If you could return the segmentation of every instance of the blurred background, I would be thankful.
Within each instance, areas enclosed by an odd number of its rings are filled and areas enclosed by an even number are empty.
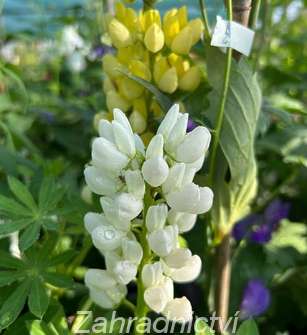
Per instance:
[[[5,175],[23,175],[38,181],[44,173],[60,181],[68,189],[65,206],[69,229],[63,236],[63,243],[78,248],[82,242],[82,217],[88,207],[89,195],[84,187],[83,167],[89,160],[91,139],[95,133],[95,123],[106,110],[106,104],[102,86],[103,76],[101,57],[112,50],[105,33],[104,16],[107,11],[112,11],[112,1],[91,0],[0,0],[0,193],[8,194]],[[256,144],[259,173],[259,191],[253,207],[253,214],[236,225],[233,234],[237,244],[234,257],[231,296],[231,314],[243,306],[247,314],[258,318],[262,334],[307,334],[307,212],[306,208],[307,190],[307,131],[306,124],[307,108],[307,1],[262,0],[253,51],[250,61],[259,74],[263,95],[262,110],[258,125]],[[198,314],[203,315],[208,306],[203,305],[200,284],[180,286],[179,290],[191,298]],[[174,6],[188,5],[190,17],[200,16],[199,2],[195,0],[183,1],[163,0],[156,5],[162,12]],[[199,226],[188,235],[187,240],[194,252],[203,254],[203,226]],[[216,15],[225,16],[223,1],[206,0],[210,24],[214,27]],[[88,253],[79,269],[82,273],[83,267],[98,265],[97,254],[88,247]],[[77,309],[66,296],[63,303],[68,315]],[[246,228],[252,226],[254,233],[242,241]],[[133,6],[140,9],[142,2],[136,1]],[[1,240],[0,245],[5,245],[7,241]]]

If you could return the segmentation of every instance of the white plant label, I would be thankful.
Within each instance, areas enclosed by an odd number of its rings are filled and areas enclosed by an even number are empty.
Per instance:
[[[250,29],[245,27],[237,22],[224,20],[221,16],[217,16],[217,22],[213,34],[211,41],[211,45],[213,46],[225,48],[226,47],[231,48],[247,56],[250,54],[253,42],[255,32]]]

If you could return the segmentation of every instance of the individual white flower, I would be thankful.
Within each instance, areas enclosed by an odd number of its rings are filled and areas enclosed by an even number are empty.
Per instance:
[[[159,261],[152,264],[145,264],[142,271],[142,281],[145,288],[146,288],[157,285],[162,281],[163,277],[163,270],[162,263]]]
[[[179,144],[183,141],[186,134],[186,132],[188,121],[188,114],[186,113],[179,115],[179,116],[175,124],[165,142],[165,148],[168,153],[174,153],[176,149]]]
[[[109,120],[102,119],[99,121],[98,130],[100,137],[103,137],[114,144],[116,143],[115,140],[112,123],[108,121]]]
[[[146,289],[144,293],[144,300],[148,307],[149,307],[154,311],[157,313],[161,313],[165,308],[167,305],[173,298],[174,293],[173,282],[170,278],[166,277],[163,277],[162,281],[157,285],[156,286],[152,286]]]
[[[115,263],[113,268],[112,271],[116,277],[117,281],[121,284],[126,285],[136,278],[137,270],[137,265],[134,263],[128,260],[122,260],[116,263]]]
[[[179,230],[179,233],[184,233],[190,231],[194,226],[196,222],[197,218],[197,214],[193,214],[181,212],[178,212],[173,209],[171,209],[168,213],[168,222],[171,224],[176,224]]]
[[[128,193],[119,193],[121,194],[116,194],[113,198],[109,197],[103,197],[100,199],[101,205],[106,216],[109,221],[115,226],[119,229],[126,231],[130,228],[130,221],[135,218],[139,215],[143,208],[143,201],[135,198],[132,194]]]
[[[166,195],[166,200],[170,207],[176,211],[181,212],[186,212],[192,214],[201,214],[206,212],[212,207],[213,199],[213,193],[211,189],[207,187],[200,187],[193,183],[185,185],[180,191],[171,192]]]
[[[133,132],[130,124],[128,119],[124,113],[119,109],[118,108],[114,108],[113,113],[113,117],[115,122],[116,121],[122,125],[132,136],[133,134]]]
[[[89,288],[90,292],[90,296],[93,301],[97,304],[103,308],[107,309],[111,309],[118,305],[125,296],[127,294],[127,290],[125,286],[117,283],[113,276],[109,272],[105,270],[93,269],[89,269],[85,275],[85,285]]]
[[[184,323],[191,321],[193,317],[193,313],[191,304],[189,300],[185,297],[181,297],[183,298],[176,298],[170,301],[166,306],[163,312],[163,313],[166,317],[168,319],[172,321]]]
[[[166,162],[163,157],[158,157],[158,156],[149,159],[145,161],[142,167],[142,173],[145,180],[148,184],[154,187],[157,187],[163,184],[167,178],[169,170],[169,168]]]
[[[125,173],[125,181],[127,185],[128,191],[128,192],[132,194],[138,199],[142,199],[144,198],[145,190],[145,184],[140,170],[126,170]]]
[[[102,225],[97,227],[92,231],[91,236],[95,247],[102,252],[107,251],[111,251],[116,249],[120,247],[122,238],[125,236],[123,232],[117,229],[111,225],[106,225]]]
[[[123,239],[122,242],[122,250],[124,259],[125,259],[134,263],[138,265],[141,261],[143,256],[143,251],[142,247],[139,242],[138,242],[135,240]]]
[[[190,249],[179,248],[174,250],[171,254],[164,258],[163,263],[162,261],[164,273],[176,282],[179,283],[187,283],[195,280],[199,276],[201,269],[201,258],[197,255],[192,255]]]
[[[165,140],[166,139],[167,139],[174,126],[177,121],[177,120],[179,113],[179,106],[178,104],[174,104],[167,113],[161,123],[157,131],[157,134],[162,134]]]
[[[146,225],[148,232],[152,232],[159,229],[163,228],[168,214],[168,210],[167,205],[163,204],[159,204],[161,205],[150,206],[148,209],[146,216]]]
[[[176,225],[172,225],[166,227],[162,229],[159,229],[149,234],[147,238],[148,240],[149,245],[152,251],[154,251],[158,256],[163,257],[167,256],[172,250],[176,247],[178,238],[178,228]]]
[[[208,129],[202,126],[198,126],[193,130],[190,133],[186,134],[184,139],[178,146],[176,152],[176,159],[181,162],[192,163],[196,161],[201,158],[204,153],[208,150],[211,139],[211,135]]]
[[[84,217],[84,223],[85,227],[89,234],[91,234],[95,228],[102,226],[109,226],[109,223],[106,218],[104,214],[95,213],[91,212],[88,212]]]
[[[128,156],[128,157],[132,158],[134,157],[136,153],[135,142],[133,134],[128,130],[120,123],[116,121],[113,121],[112,123],[114,136],[115,140],[117,146],[120,151]]]
[[[144,158],[145,154],[145,147],[143,142],[139,135],[135,134],[134,133],[134,138],[137,152],[141,154]]]
[[[129,158],[124,154],[118,150],[115,144],[102,137],[98,137],[93,141],[92,150],[92,156],[93,164],[97,167],[106,170],[115,175],[119,175],[121,170],[126,167],[129,162]]]
[[[86,182],[91,191],[96,194],[101,195],[113,195],[119,190],[122,185],[119,178],[112,176],[102,169],[99,169],[93,166],[87,166],[84,171],[84,174]]]
[[[159,134],[153,137],[148,145],[146,152],[146,157],[145,155],[146,160],[151,158],[158,157],[163,157],[163,149],[164,143],[163,136]]]
[[[166,180],[162,185],[162,190],[164,194],[166,194],[172,191],[178,190],[182,187],[182,183],[185,172],[185,164],[183,163],[176,163],[170,168],[168,176]]]

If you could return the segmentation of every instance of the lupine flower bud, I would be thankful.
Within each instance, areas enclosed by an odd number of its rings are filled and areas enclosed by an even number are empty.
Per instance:
[[[142,276],[142,281],[144,285],[145,289],[146,288],[157,285],[158,283],[162,281],[163,277],[163,272],[162,263],[160,262],[156,262],[152,264],[147,264],[143,267]]]
[[[121,241],[124,235],[124,233],[111,225],[102,225],[97,227],[92,231],[91,235],[93,242],[94,246],[99,250],[103,252],[104,251],[111,251],[116,249],[121,245]]]
[[[157,187],[163,184],[167,177],[168,176],[169,168],[165,160],[161,157],[156,156],[145,161],[142,167],[142,173],[145,180],[148,184],[154,187]]]
[[[156,286],[152,286],[146,289],[144,293],[144,299],[146,303],[151,309],[157,313],[161,313],[165,308],[169,301],[173,299],[174,292],[173,283],[171,279],[167,277],[163,277],[162,281],[157,285]]]
[[[101,120],[99,122],[98,128],[99,134],[102,138],[103,137],[109,141],[115,144],[115,140],[114,135],[112,123],[104,119]]]
[[[108,175],[106,172],[93,166],[89,166],[85,168],[84,173],[85,179],[88,186],[92,192],[101,195],[111,195],[115,193],[120,187],[121,183],[119,179]]]
[[[129,160],[127,156],[120,152],[113,143],[101,137],[97,138],[93,141],[92,150],[92,160],[96,166],[114,173],[116,173],[122,169],[127,165]]]
[[[182,30],[181,30],[177,36],[176,36],[172,42],[171,47],[172,51],[179,54],[184,54],[184,55],[189,53],[192,46],[192,29],[188,26],[187,26]]]
[[[199,86],[201,79],[201,74],[199,68],[196,66],[192,66],[179,80],[179,88],[185,91],[193,91]]]
[[[128,192],[132,194],[138,199],[143,199],[145,192],[145,185],[144,180],[140,171],[138,170],[127,170],[125,173],[125,180],[127,184]]]
[[[137,265],[140,264],[141,261],[143,256],[143,251],[142,247],[139,242],[133,240],[125,239],[122,242],[122,247],[123,255],[124,259],[128,260],[133,263]]]
[[[166,151],[171,153],[175,151],[178,145],[184,140],[186,133],[188,121],[188,114],[186,113],[179,116],[167,139],[165,142],[165,147]]]
[[[148,242],[150,247],[158,256],[162,257],[166,256],[171,253],[172,250],[174,250],[177,244],[178,234],[178,230],[177,226],[167,226],[167,227],[160,229],[157,230],[153,232],[148,235]]]
[[[104,270],[93,269],[89,269],[85,276],[85,285],[89,288],[90,292],[90,296],[93,301],[103,308],[110,309],[115,307],[121,300],[125,296],[127,291],[125,286],[118,284],[115,280],[111,274]]]
[[[164,44],[164,36],[163,32],[160,27],[160,26],[155,23],[154,22],[147,30],[145,34],[144,41],[145,44],[148,50],[154,53],[158,52],[159,51],[163,48]]]
[[[166,180],[162,185],[162,189],[164,194],[166,195],[168,193],[172,191],[178,190],[182,187],[182,183],[185,172],[186,167],[184,163],[175,163],[170,169],[168,176]]]
[[[165,140],[169,137],[169,135],[175,124],[178,118],[179,112],[179,106],[178,104],[174,104],[170,109],[160,124],[160,125],[157,131],[157,134],[161,134]]]
[[[91,234],[95,228],[99,227],[100,226],[105,226],[109,225],[109,224],[104,214],[95,213],[91,212],[88,212],[84,217],[84,221],[85,227],[89,234]]]
[[[191,321],[193,317],[192,307],[190,302],[189,301],[186,297],[181,297],[183,298],[176,298],[170,301],[165,308],[163,312],[163,313],[167,318],[168,319],[177,322],[185,323]]]
[[[159,229],[163,228],[168,214],[168,209],[166,205],[165,204],[161,204],[161,205],[152,206],[148,209],[146,217],[146,225],[148,232],[152,232]]]
[[[188,163],[192,163],[199,159],[208,149],[211,139],[211,135],[207,128],[200,126],[192,131],[186,135],[182,143],[178,146],[177,150],[176,155],[177,160],[183,162]]]
[[[127,47],[133,43],[133,40],[129,31],[121,22],[114,18],[110,21],[108,28],[109,28],[109,33],[112,40],[113,45],[117,48]]]
[[[109,110],[113,110],[116,106],[117,107],[124,111],[128,111],[131,105],[130,102],[118,93],[115,91],[108,91],[106,95],[106,103]]]
[[[135,198],[132,194],[128,193],[118,193],[114,198],[106,197],[101,197],[101,204],[105,214],[109,221],[115,225],[119,222],[130,221],[135,218],[139,215],[143,208],[143,201]]]
[[[178,212],[172,209],[171,209],[168,214],[168,222],[171,224],[176,224],[179,230],[179,233],[184,233],[190,231],[194,226],[196,222],[197,216],[196,214],[191,214],[182,212]]]
[[[129,157],[132,158],[135,156],[136,152],[134,138],[132,134],[122,126],[119,122],[115,121],[112,122],[112,123],[115,141],[117,146],[121,152],[125,154]]]

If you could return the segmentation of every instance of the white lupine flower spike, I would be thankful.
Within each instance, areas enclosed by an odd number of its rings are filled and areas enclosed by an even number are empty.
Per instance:
[[[204,127],[198,127],[186,134],[188,115],[179,113],[179,104],[174,104],[165,116],[158,129],[146,149],[140,137],[134,133],[128,119],[122,111],[115,108],[113,112],[113,122],[101,120],[99,124],[99,137],[94,140],[92,146],[92,160],[84,171],[86,183],[91,191],[100,197],[102,213],[87,213],[84,218],[85,229],[91,236],[94,245],[105,258],[106,270],[89,269],[85,277],[85,283],[89,290],[91,299],[102,308],[111,309],[119,305],[127,293],[126,285],[133,281],[137,282],[139,301],[143,301],[151,310],[162,314],[170,320],[184,323],[190,321],[193,315],[192,306],[186,297],[174,298],[174,283],[186,283],[194,280],[199,276],[201,269],[201,259],[187,248],[180,248],[178,235],[190,231],[196,223],[198,214],[206,213],[212,207],[213,193],[210,188],[197,186],[193,181],[195,175],[202,167],[211,139],[210,132]]]

